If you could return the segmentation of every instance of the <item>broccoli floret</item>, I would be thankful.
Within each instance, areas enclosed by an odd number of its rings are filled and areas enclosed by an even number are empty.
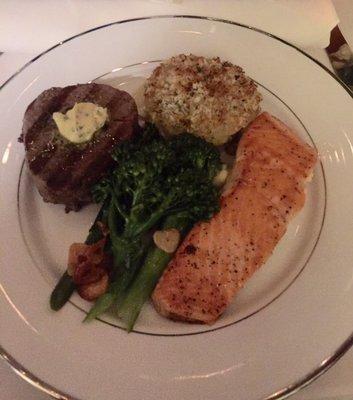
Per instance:
[[[189,218],[191,223],[201,220],[208,219],[218,210],[219,206],[218,202],[219,192],[210,179],[206,171],[190,168],[182,169],[177,174],[169,176],[166,180],[164,186],[164,200],[159,209],[165,210],[164,214],[170,215],[185,211],[189,214]]]
[[[155,226],[162,217],[183,210],[189,210],[192,221],[207,218],[215,212],[218,202],[218,192],[211,182],[221,167],[220,157],[217,149],[202,139],[188,134],[184,134],[167,140],[156,133],[153,127],[149,126],[142,136],[136,140],[126,141],[116,148],[112,156],[119,164],[110,177],[102,180],[94,189],[94,196],[97,201],[103,201],[106,197],[111,196],[117,211],[124,220],[125,224],[124,235],[128,237],[135,237]]]
[[[216,147],[199,137],[187,133],[175,136],[170,140],[170,144],[173,148],[178,158],[178,162],[185,166],[202,170],[207,173],[209,178],[212,180],[221,169],[221,164],[219,152]]]

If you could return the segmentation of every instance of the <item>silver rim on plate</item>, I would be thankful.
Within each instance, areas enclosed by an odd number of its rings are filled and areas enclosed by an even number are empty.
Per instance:
[[[353,92],[335,75],[325,66],[301,49],[285,40],[267,32],[257,28],[232,21],[224,19],[210,17],[190,15],[160,15],[156,16],[142,17],[118,21],[99,26],[80,33],[60,42],[41,53],[23,66],[1,85],[0,90],[27,67],[38,59],[54,49],[76,38],[97,30],[114,25],[151,19],[174,18],[199,19],[212,21],[239,26],[246,29],[252,30],[264,35],[268,36],[293,48],[319,66],[329,74],[340,85],[344,88],[353,99]],[[296,382],[269,395],[261,400],[276,400],[283,399],[296,392],[312,382],[334,365],[350,348],[353,344],[353,332],[335,352],[322,361],[316,368]],[[18,362],[0,345],[0,355],[10,366],[15,373],[38,389],[57,399],[66,400],[79,400],[55,388],[42,380],[27,370]]]

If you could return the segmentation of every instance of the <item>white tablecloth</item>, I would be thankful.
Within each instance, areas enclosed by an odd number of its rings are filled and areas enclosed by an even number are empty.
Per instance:
[[[170,14],[187,15],[201,15],[229,19],[259,28],[270,32],[302,47],[314,47],[323,48],[328,45],[330,31],[338,22],[337,16],[330,0],[287,0],[283,1],[273,0],[145,0],[54,0],[45,2],[41,0],[0,0],[0,47],[1,51],[31,52],[38,53],[66,38],[96,26],[120,20],[144,16]]]
[[[309,386],[293,396],[292,400],[344,400],[353,399],[353,348],[334,366],[326,373]],[[6,52],[0,56],[0,85],[25,63],[31,59],[34,54],[29,51],[28,41],[21,41],[21,36],[14,36],[12,45],[7,31],[5,39],[2,35],[4,31],[4,24],[1,24],[1,17],[5,6],[9,6],[10,1],[0,0],[0,51],[5,51],[5,45],[10,52]],[[49,400],[48,396],[40,392],[18,377],[4,362],[0,361],[0,400]],[[348,40],[353,43],[353,21],[347,18],[347,11],[353,15],[353,0],[333,0],[340,17],[340,11],[344,14],[342,19],[345,23],[343,30]],[[325,52],[317,47],[324,47],[326,38],[315,36],[317,48],[309,49],[309,53],[330,68]],[[70,25],[70,34],[65,33],[60,39],[67,37],[78,32],[78,30],[86,29],[87,25],[94,26],[102,22],[94,23],[86,18],[84,25]],[[185,7],[180,0],[171,1],[155,0],[150,2],[155,8],[170,3],[171,7]],[[131,2],[136,4],[130,8],[125,4],[125,11],[129,17],[142,15],[136,5],[140,1]],[[244,4],[239,6],[244,14],[247,23],[254,25],[260,19],[254,16],[251,24],[251,14],[245,10],[245,2],[239,1]],[[40,40],[35,46],[37,51],[44,45]],[[326,1],[316,0],[317,5],[327,3]],[[55,34],[48,39],[57,41]],[[304,39],[297,37],[297,43]],[[188,11],[191,15],[196,10]],[[22,1],[23,5],[30,1]],[[258,3],[256,0],[249,3]],[[160,10],[159,14],[165,13]],[[303,4],[304,1],[297,0]]]

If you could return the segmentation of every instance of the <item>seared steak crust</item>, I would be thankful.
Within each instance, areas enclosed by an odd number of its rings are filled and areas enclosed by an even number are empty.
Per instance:
[[[122,140],[130,138],[138,129],[138,117],[136,104],[132,97],[127,93],[106,85],[93,83],[69,86],[64,88],[55,87],[42,92],[28,107],[24,116],[22,132],[19,140],[24,142],[26,153],[26,158],[29,168],[39,192],[46,202],[65,204],[67,211],[77,209],[91,201],[91,189],[94,184],[101,179],[114,164],[110,154],[114,146]],[[75,144],[71,143],[61,136],[52,117],[54,112],[66,113],[70,109],[78,102],[91,102],[108,109],[108,121],[102,129],[96,133],[91,141],[83,144]]]

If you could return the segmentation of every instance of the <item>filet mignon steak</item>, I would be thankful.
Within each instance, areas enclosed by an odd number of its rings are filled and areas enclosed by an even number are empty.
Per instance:
[[[46,202],[64,204],[67,211],[80,209],[84,205],[91,201],[91,188],[97,182],[109,171],[114,164],[111,154],[112,149],[121,141],[129,138],[138,131],[138,116],[137,109],[134,99],[126,92],[119,90],[107,85],[91,83],[92,84],[79,84],[62,88],[56,87],[44,91],[29,105],[24,115],[22,133],[19,139],[25,146],[27,164],[40,194]],[[108,120],[103,128],[99,130],[89,142],[78,144],[71,143],[60,134],[52,116],[54,112],[65,113],[76,104],[82,102],[90,102],[108,109]]]

